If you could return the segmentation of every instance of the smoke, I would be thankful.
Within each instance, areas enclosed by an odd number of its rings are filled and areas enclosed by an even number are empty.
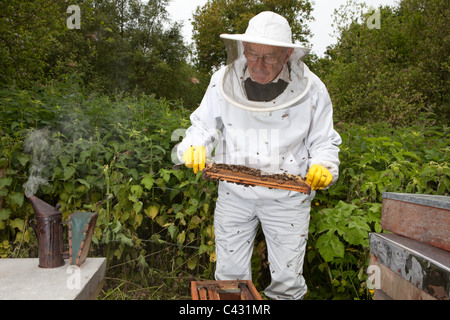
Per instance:
[[[50,177],[51,172],[50,171],[53,155],[58,147],[54,144],[51,144],[49,129],[41,129],[37,130],[32,130],[28,135],[24,142],[24,151],[31,155],[31,165],[29,171],[29,180],[23,185],[26,197],[31,197],[36,193],[40,186],[44,185],[48,186],[49,184],[48,180]]]
[[[26,197],[30,197],[36,194],[41,186],[49,186],[53,173],[53,169],[57,166],[58,160],[57,155],[64,150],[66,143],[70,144],[71,142],[93,136],[93,130],[88,119],[82,116],[80,107],[75,107],[71,104],[62,104],[60,113],[51,126],[40,129],[31,129],[26,138],[23,146],[24,152],[31,155],[31,162],[28,181],[23,185]]]

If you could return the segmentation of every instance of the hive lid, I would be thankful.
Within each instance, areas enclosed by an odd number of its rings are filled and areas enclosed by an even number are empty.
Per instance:
[[[383,195],[383,199],[389,199],[402,201],[412,203],[418,204],[444,209],[450,210],[450,197],[448,196],[437,195],[417,194],[402,193],[384,192]]]

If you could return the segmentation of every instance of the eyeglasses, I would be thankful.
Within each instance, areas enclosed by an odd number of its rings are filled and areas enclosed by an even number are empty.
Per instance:
[[[244,54],[247,60],[248,61],[253,62],[257,62],[259,58],[262,58],[263,62],[270,65],[275,64],[278,62],[279,58],[273,55],[267,55],[261,56],[257,54],[244,51]]]

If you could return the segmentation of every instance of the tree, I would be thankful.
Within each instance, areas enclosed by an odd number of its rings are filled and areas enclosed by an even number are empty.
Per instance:
[[[329,49],[327,58],[321,61],[322,69],[320,73],[329,90],[339,120],[362,122],[384,120],[396,125],[406,125],[420,120],[431,119],[448,122],[450,113],[449,104],[449,66],[450,46],[448,34],[449,26],[448,17],[450,9],[445,0],[402,0],[397,7],[378,7],[380,28],[369,28],[366,22],[375,12],[367,11],[358,17],[350,19],[350,24],[338,26],[339,36],[338,43]],[[348,10],[337,12],[341,19]]]
[[[210,0],[202,7],[198,7],[193,16],[193,39],[195,44],[197,55],[196,63],[197,67],[208,72],[224,64],[226,60],[225,46],[219,36],[223,33],[242,33],[246,30],[249,20],[257,14],[263,11],[272,11],[281,14],[289,21],[293,35],[293,40],[307,45],[310,32],[306,24],[313,19],[311,15],[312,7],[310,0]]]
[[[49,50],[54,44],[54,37],[63,32],[65,27],[62,13],[67,9],[67,5],[65,5],[59,0],[11,0],[9,1],[0,1],[0,84],[9,84],[21,86],[28,86],[35,81],[43,80],[46,65],[45,60]]]
[[[77,3],[81,23],[78,28],[69,28],[66,22],[70,15],[67,2],[59,0],[14,1],[0,1],[0,84],[26,89],[37,83],[43,84],[48,80],[64,80],[72,85],[79,84],[92,92],[111,93],[118,92],[151,94],[169,99],[183,99],[194,107],[198,98],[198,86],[189,80],[194,77],[195,71],[187,62],[189,50],[183,41],[180,24],[171,22],[166,8],[170,0],[154,0],[150,1],[132,0],[88,0]]]

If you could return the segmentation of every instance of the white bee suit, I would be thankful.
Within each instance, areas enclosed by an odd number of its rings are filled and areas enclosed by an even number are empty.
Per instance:
[[[183,153],[191,146],[205,146],[208,159],[218,163],[238,164],[256,168],[268,173],[289,173],[305,177],[311,165],[318,164],[327,168],[333,176],[332,184],[337,180],[339,162],[338,155],[341,138],[333,128],[331,100],[324,84],[301,62],[306,50],[295,50],[287,64],[291,80],[283,93],[271,101],[265,102],[248,101],[242,80],[246,69],[246,60],[242,52],[242,43],[236,40],[237,50],[236,59],[213,75],[202,102],[190,118],[192,125],[187,129],[185,137],[178,147],[178,157],[181,162]],[[214,219],[216,238],[216,254],[217,262],[215,275],[217,280],[251,279],[250,263],[255,235],[260,222],[264,233],[268,250],[268,258],[272,281],[265,292],[268,297],[276,299],[301,299],[306,292],[306,286],[302,275],[303,261],[308,233],[310,205],[315,193],[308,195],[292,191],[259,187],[249,187],[220,181]]]

